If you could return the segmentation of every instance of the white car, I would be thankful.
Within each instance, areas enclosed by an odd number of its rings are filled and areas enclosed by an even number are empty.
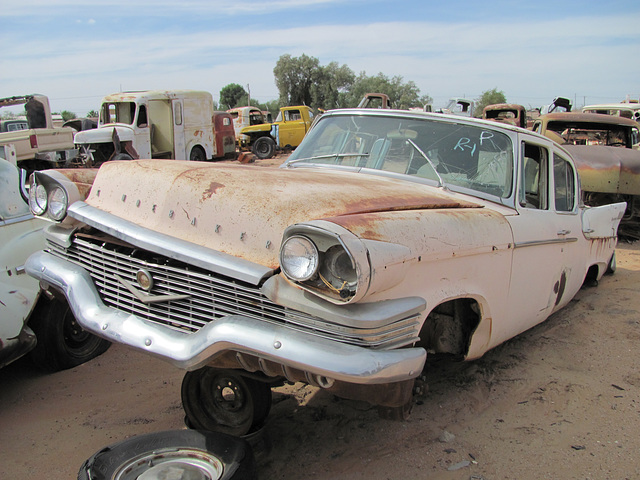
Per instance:
[[[40,287],[38,281],[25,273],[24,263],[29,255],[44,248],[45,244],[42,229],[47,222],[33,216],[22,191],[20,171],[14,163],[1,157],[12,157],[8,155],[0,155],[0,264],[2,269],[0,283],[0,368],[30,352],[39,367],[52,371],[69,368],[96,356],[108,348],[109,342],[94,336],[80,327],[75,320],[64,297],[58,299],[40,298]]]
[[[588,208],[581,204],[578,174],[571,157],[560,145],[536,133],[505,124],[450,115],[392,110],[352,109],[324,113],[281,169],[204,163],[136,161],[110,162],[101,167],[86,199],[77,185],[59,173],[35,172],[30,189],[42,189],[43,195],[32,198],[33,211],[59,221],[46,229],[47,249],[28,258],[27,272],[67,297],[80,323],[94,333],[160,357],[187,370],[181,394],[189,422],[197,428],[243,434],[263,422],[270,407],[271,384],[304,381],[344,397],[365,400],[382,407],[383,414],[404,416],[410,408],[415,381],[421,374],[428,355],[470,360],[537,324],[568,303],[586,280],[596,281],[615,264],[616,231],[625,203]]]

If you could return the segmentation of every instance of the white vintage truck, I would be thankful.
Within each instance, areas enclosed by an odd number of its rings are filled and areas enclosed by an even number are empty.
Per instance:
[[[86,166],[99,165],[108,160],[129,159],[170,159],[205,160],[235,156],[236,149],[232,118],[224,112],[214,112],[212,94],[203,91],[181,90],[150,90],[116,93],[105,96],[100,105],[98,128],[79,132],[75,135],[75,144],[79,151],[79,163]],[[215,120],[219,116],[225,116],[218,125]]]
[[[191,162],[126,161],[103,164],[87,197],[61,175],[36,171],[31,180],[32,208],[42,216],[59,220],[46,229],[47,249],[29,257],[26,270],[48,288],[65,294],[81,326],[114,342],[120,342],[189,370],[182,384],[182,402],[191,426],[241,435],[262,424],[270,411],[272,385],[303,381],[341,396],[375,403],[385,415],[404,417],[409,411],[416,381],[428,366],[427,357],[471,360],[535,325],[568,304],[586,280],[595,283],[615,267],[616,232],[625,203],[589,208],[581,204],[578,172],[568,151],[548,138],[515,126],[452,115],[392,110],[353,109],[326,112],[281,169]]]

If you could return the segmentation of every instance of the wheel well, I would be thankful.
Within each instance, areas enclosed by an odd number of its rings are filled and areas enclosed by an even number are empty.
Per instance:
[[[600,275],[600,268],[597,264],[595,265],[591,265],[588,270],[587,272],[583,283],[588,285],[589,284],[597,281]]]
[[[468,352],[473,332],[475,331],[481,320],[481,310],[477,300],[470,298],[459,298],[444,302],[435,307],[428,315],[422,327],[420,334],[421,339],[418,345],[424,348],[431,354],[445,354],[463,358]]]

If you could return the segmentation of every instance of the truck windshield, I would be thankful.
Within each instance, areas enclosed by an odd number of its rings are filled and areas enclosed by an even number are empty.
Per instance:
[[[133,102],[109,102],[102,105],[101,114],[101,119],[100,117],[101,124],[121,123],[128,124],[133,124],[136,110],[136,104]]]
[[[322,117],[288,161],[291,166],[303,164],[330,164],[380,170],[426,178],[448,186],[456,185],[507,199],[511,195],[513,180],[513,143],[508,135],[483,125],[473,125],[439,120],[377,115],[336,115]]]

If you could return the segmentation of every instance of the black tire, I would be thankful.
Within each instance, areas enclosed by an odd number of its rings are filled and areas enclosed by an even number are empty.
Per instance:
[[[201,432],[193,430],[176,430],[136,436],[101,449],[84,462],[78,473],[77,480],[136,480],[144,473],[148,474],[143,478],[211,478],[217,480],[252,480],[257,478],[255,459],[249,443],[241,439],[215,432]],[[182,472],[183,476],[174,477],[177,472]]]
[[[111,159],[114,160],[132,160],[132,158],[129,154],[125,153],[118,153]]]
[[[202,149],[201,147],[197,146],[191,150],[189,159],[192,161],[205,161],[206,159],[205,153]]]
[[[111,346],[110,342],[85,331],[77,322],[67,302],[59,299],[49,300],[42,298],[30,318],[29,325],[35,333],[37,340],[36,347],[29,353],[33,361],[40,369],[52,372],[71,368],[84,363],[104,353]]]
[[[269,413],[272,399],[271,388],[269,384],[241,375],[233,370],[226,370],[209,367],[205,367],[186,373],[182,383],[181,395],[188,425],[194,429],[220,432],[232,435],[241,436],[261,428]]]
[[[273,157],[275,153],[276,145],[274,140],[271,137],[265,136],[257,139],[255,141],[252,148],[252,152],[260,159],[267,159]]]

